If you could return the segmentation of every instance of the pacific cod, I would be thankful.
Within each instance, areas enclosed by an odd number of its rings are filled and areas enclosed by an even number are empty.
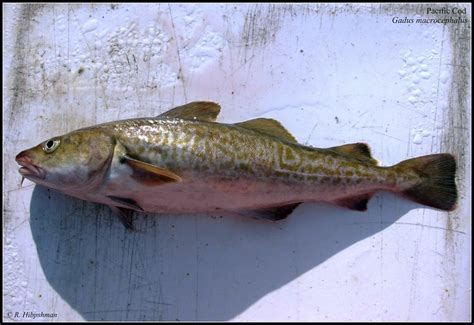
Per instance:
[[[271,220],[282,220],[301,202],[325,201],[354,210],[364,211],[371,196],[378,190],[388,190],[422,204],[443,210],[455,209],[457,198],[455,179],[456,165],[454,157],[449,154],[435,154],[407,160],[390,167],[380,167],[372,157],[367,144],[357,143],[322,149],[301,145],[277,120],[261,118],[234,124],[214,123],[221,106],[211,102],[193,102],[170,110],[154,118],[139,118],[112,122],[84,128],[48,140],[18,154],[15,160],[21,165],[20,174],[34,182],[78,198],[108,205],[118,214],[126,227],[132,228],[131,210],[164,213],[222,213],[243,215]]]

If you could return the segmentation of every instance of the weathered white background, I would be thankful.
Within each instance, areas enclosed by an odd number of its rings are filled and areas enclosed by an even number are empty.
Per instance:
[[[4,193],[4,299],[3,320],[18,312],[58,313],[54,320],[189,320],[466,320],[470,319],[470,179],[470,24],[393,24],[392,17],[426,17],[426,5],[386,5],[156,4],[22,5],[12,4],[4,6]],[[324,147],[359,141],[369,142],[374,156],[385,166],[419,155],[441,152],[453,152],[459,160],[460,207],[449,214],[412,203],[387,193],[378,193],[370,202],[368,212],[360,213],[325,204],[302,204],[287,220],[276,224],[236,218],[213,218],[205,215],[177,216],[136,214],[137,233],[127,232],[107,208],[64,196],[26,181],[22,189],[14,155],[52,136],[97,123],[124,118],[154,116],[168,108],[194,100],[213,100],[223,105],[219,120],[231,123],[262,116],[278,118],[302,143]]]

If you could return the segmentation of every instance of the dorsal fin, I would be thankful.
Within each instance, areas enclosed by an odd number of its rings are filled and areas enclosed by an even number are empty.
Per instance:
[[[340,146],[328,148],[327,149],[335,152],[341,154],[351,157],[363,162],[375,165],[378,165],[378,162],[371,156],[370,149],[367,144],[363,143],[355,143],[351,144],[348,144]]]
[[[277,121],[273,119],[263,118],[259,118],[255,119],[234,124],[243,128],[255,131],[283,139],[287,141],[297,143],[297,141],[292,134],[288,131]]]
[[[180,106],[176,107],[165,112],[156,117],[166,117],[177,118],[206,121],[215,121],[220,111],[220,107],[217,103],[202,101],[196,101]]]

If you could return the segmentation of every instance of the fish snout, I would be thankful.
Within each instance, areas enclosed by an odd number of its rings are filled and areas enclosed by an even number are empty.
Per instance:
[[[45,175],[44,170],[38,166],[34,165],[33,161],[31,157],[28,153],[28,150],[20,152],[15,158],[15,161],[21,166],[23,166],[19,169],[19,173],[24,177],[31,177],[43,179]]]
[[[28,155],[28,151],[26,150],[21,152],[15,157],[15,161],[20,165],[26,167],[26,165],[30,165],[33,164],[31,159]]]

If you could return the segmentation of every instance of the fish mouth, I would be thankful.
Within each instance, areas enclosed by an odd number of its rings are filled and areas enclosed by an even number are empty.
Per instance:
[[[43,169],[37,166],[32,163],[31,159],[22,153],[21,153],[16,157],[16,161],[21,167],[20,166],[19,172],[22,176],[31,179],[29,178],[40,179],[44,179],[45,177],[45,173]]]
[[[30,166],[24,166],[19,169],[19,173],[24,177],[28,178],[32,177],[42,179],[44,179],[44,171],[40,168],[36,166],[32,165],[28,165]]]

